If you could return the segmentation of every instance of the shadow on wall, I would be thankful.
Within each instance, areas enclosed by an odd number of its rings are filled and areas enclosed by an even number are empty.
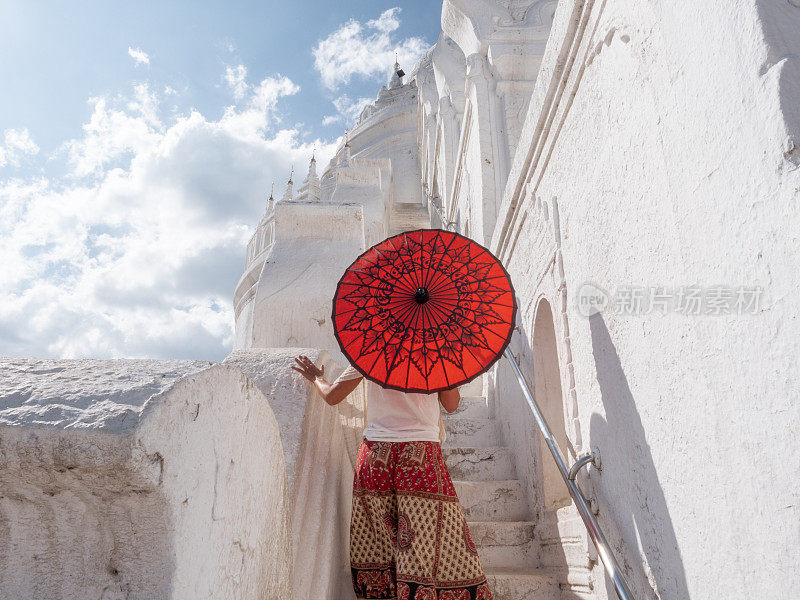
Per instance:
[[[645,431],[617,352],[602,316],[598,313],[589,318],[593,353],[606,419],[598,414],[593,415],[590,422],[591,447],[600,446],[604,464],[610,465],[600,477],[593,477],[594,488],[600,500],[601,510],[605,507],[612,513],[612,523],[623,539],[626,552],[616,554],[626,573],[632,573],[634,579],[629,582],[640,597],[653,597],[653,587],[661,600],[689,600],[686,577],[672,521],[646,438]],[[647,583],[641,581],[641,569],[635,561],[637,538],[640,539],[648,570]],[[606,578],[608,598],[616,598],[612,583]]]
[[[786,122],[788,144],[784,151],[783,158],[795,165],[800,165],[800,153],[797,147],[797,137],[800,133],[800,104],[796,101],[800,93],[800,63],[800,37],[796,34],[800,26],[800,2],[796,0],[789,0],[785,2],[776,2],[762,1],[756,3],[760,24],[763,29],[764,41],[770,50],[758,74],[763,77],[772,67],[779,67],[779,95],[783,118]]]

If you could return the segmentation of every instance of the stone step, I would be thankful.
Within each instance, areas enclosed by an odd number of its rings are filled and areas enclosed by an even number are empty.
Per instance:
[[[459,391],[462,396],[480,396],[484,393],[483,386],[484,380],[484,376],[480,376],[466,384],[459,387]]]
[[[530,513],[520,480],[514,479],[508,480],[482,481],[468,481],[458,480],[452,481],[468,521],[522,521],[530,519]]]
[[[561,585],[561,591],[560,600],[594,600],[597,596],[592,586],[590,587],[580,587],[572,588]]]
[[[495,419],[481,418],[464,418],[453,415],[447,415],[442,418],[448,434],[444,446],[457,447],[483,447],[499,445],[499,431]]]
[[[532,568],[538,564],[538,545],[534,542],[535,523],[531,521],[496,521],[492,522],[482,521],[468,522],[470,534],[478,549],[481,562],[484,568]]]
[[[534,569],[521,569],[493,568],[485,571],[494,600],[560,600],[560,594],[559,585],[553,576],[543,571]]]
[[[545,511],[541,514],[538,536],[541,549],[541,566],[559,568],[568,564],[572,573],[581,568],[585,569],[590,566],[590,556],[595,556],[595,552],[584,524],[575,506],[570,504],[555,511]]]
[[[540,566],[547,568],[560,568],[568,564],[571,570],[579,568],[586,568],[590,561],[589,549],[587,547],[586,541],[579,538],[568,539],[552,538],[539,540],[540,550]]]
[[[568,598],[572,600],[593,600],[597,597],[594,593],[595,578],[597,574],[591,568],[571,565],[563,564],[557,567],[551,567],[541,566],[540,568],[555,578],[559,583],[561,590],[561,600]],[[614,593],[610,598],[618,598]]]
[[[503,480],[516,478],[513,455],[508,448],[500,446],[476,447],[449,447],[445,445],[442,450],[451,478],[458,480],[473,481]]]
[[[489,416],[486,401],[482,396],[463,396],[460,401],[457,409],[452,413],[442,413],[445,418],[449,417],[478,418],[488,418]]]
[[[406,231],[430,227],[430,216],[425,205],[414,203],[395,203],[392,207],[390,217],[390,233],[395,234]]]

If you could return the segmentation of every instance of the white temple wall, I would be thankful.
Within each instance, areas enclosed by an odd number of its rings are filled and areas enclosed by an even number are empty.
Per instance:
[[[553,307],[567,436],[577,453],[599,448],[604,470],[592,470],[586,489],[597,496],[600,519],[638,598],[791,598],[800,583],[796,568],[798,483],[781,475],[800,455],[794,441],[800,420],[796,406],[800,328],[794,296],[800,255],[796,241],[798,188],[798,56],[800,9],[791,3],[744,0],[724,5],[579,0],[560,4],[507,185],[491,248],[506,262],[517,287],[523,335],[512,344],[533,381],[534,314],[542,297]],[[688,315],[669,310],[666,314],[622,315],[609,310],[586,319],[576,306],[587,281],[612,294],[622,286],[717,287],[759,286],[763,291],[757,314]],[[521,443],[532,429],[523,416],[527,409],[502,367],[495,382],[497,410],[504,412],[504,434],[516,442],[518,464],[536,465],[539,448]],[[589,571],[584,574],[596,597],[614,597],[608,584]]]
[[[425,117],[420,141],[423,157],[435,157],[444,169],[431,168],[424,176],[423,183],[428,196],[441,198],[443,218],[480,243],[488,243],[493,233],[500,201],[527,110],[528,102],[548,36],[555,3],[550,0],[523,0],[511,2],[476,0],[445,0],[442,12],[443,35],[423,61],[423,68],[433,70],[439,98],[435,121]],[[434,115],[433,105],[427,86],[423,85],[425,111]],[[437,127],[436,136],[425,135],[424,127]],[[427,72],[417,76],[427,84]],[[448,148],[455,136],[455,149]],[[433,139],[436,147],[430,148]]]
[[[452,188],[443,200],[443,212],[448,221],[455,222],[459,232],[465,233],[480,243],[487,243],[494,225],[495,217],[495,202],[499,190],[495,189],[495,164],[498,150],[492,147],[492,116],[489,100],[491,82],[487,81],[488,73],[485,57],[478,54],[467,56],[467,65],[465,91],[466,102],[463,119],[459,131],[459,139],[455,157]]]
[[[389,197],[389,203],[386,207],[391,211],[395,204],[411,204],[422,205],[422,198],[419,160],[417,152],[417,144],[416,127],[395,134],[390,137],[377,140],[367,148],[359,152],[354,152],[354,158],[375,159],[388,159],[389,168],[386,173],[390,176]]]
[[[250,291],[249,297],[243,300],[241,311],[236,315],[235,324],[235,330],[233,347],[236,349],[243,349],[252,347],[252,335],[254,312],[254,301],[255,286]],[[260,274],[260,268],[263,267],[263,261],[258,264]]]
[[[418,139],[422,168],[422,182],[425,193],[441,207],[443,200],[451,196],[464,106],[464,94],[466,65],[463,51],[442,32],[437,42],[423,60],[415,76],[420,96]],[[442,220],[437,214],[437,222]]]
[[[425,214],[417,149],[417,89],[414,83],[404,85],[394,79],[389,87],[382,87],[375,103],[364,108],[358,122],[348,134],[319,180],[315,179],[315,162],[293,198],[290,193],[275,204],[274,223],[270,225],[274,240],[268,250],[248,264],[234,294],[236,328],[234,348],[313,347],[328,350],[339,362],[344,360],[334,336],[330,318],[335,287],[343,272],[361,252],[393,232],[419,223]]]
[[[331,204],[347,204],[360,206],[362,211],[362,247],[365,249],[385,239],[389,232],[392,165],[388,159],[364,159],[354,158],[349,161],[350,167],[337,169],[334,174],[335,182],[328,200]],[[353,254],[352,261],[357,257]]]
[[[249,347],[262,348],[291,347],[312,347],[328,350],[340,363],[344,360],[334,337],[331,323],[332,301],[336,285],[343,272],[363,249],[363,214],[361,205],[338,205],[315,202],[278,202],[276,206],[276,240],[273,250],[265,261],[255,293],[253,311],[252,339]]]
[[[401,105],[396,109],[391,106],[385,109],[388,114],[384,118],[377,115],[368,120],[365,124],[354,128],[350,140],[353,158],[389,159],[391,167],[391,203],[408,203],[421,204],[423,200],[421,194],[419,161],[417,152],[416,89],[402,90],[404,96],[394,101]]]
[[[457,161],[461,122],[458,115],[450,103],[449,99],[440,100],[435,137],[438,143],[434,148],[435,163],[432,175],[432,194],[439,199],[439,204],[443,206],[443,201],[452,197],[454,186],[454,178]]]

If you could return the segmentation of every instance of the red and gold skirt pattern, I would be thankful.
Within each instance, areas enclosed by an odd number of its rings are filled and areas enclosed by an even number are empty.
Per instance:
[[[492,596],[460,504],[445,464],[439,443],[427,441],[393,442],[364,440],[359,449],[356,465],[350,533],[350,561],[354,588],[358,599],[421,600],[491,600]]]

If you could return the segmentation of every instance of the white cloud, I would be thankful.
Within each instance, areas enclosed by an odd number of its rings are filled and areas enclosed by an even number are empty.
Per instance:
[[[387,33],[397,30],[400,26],[400,22],[397,16],[401,9],[398,7],[394,7],[383,12],[377,19],[368,21],[367,26],[371,27]]]
[[[150,60],[148,54],[143,51],[139,48],[133,48],[129,46],[128,51],[128,55],[133,58],[136,66],[143,64],[148,65],[150,64]]]
[[[282,96],[294,95],[300,91],[300,87],[295,84],[287,77],[278,75],[277,77],[264,79],[258,85],[253,88],[253,93],[250,104],[251,108],[258,110],[268,111],[273,109],[276,102]]]
[[[229,87],[233,92],[235,99],[239,100],[244,97],[248,89],[246,81],[247,70],[245,66],[241,64],[235,67],[226,66],[225,79]]]
[[[332,156],[338,141],[302,140],[298,129],[278,128],[279,99],[300,89],[286,77],[276,76],[251,85],[239,107],[229,107],[219,120],[210,120],[196,110],[165,123],[158,96],[145,85],[135,86],[128,98],[92,98],[92,114],[80,137],[65,144],[72,173],[64,179],[0,180],[0,263],[7,266],[0,271],[0,347],[5,355],[73,357],[157,357],[222,359],[230,350],[233,333],[232,293],[244,265],[245,244],[264,207],[264,197],[272,180],[284,181],[291,166],[307,163],[313,146],[322,165]]]
[[[152,114],[143,113],[144,106],[134,101],[129,102],[127,110],[109,107],[107,99],[102,97],[90,98],[93,109],[89,122],[83,125],[84,134],[82,138],[71,140],[65,144],[74,176],[81,177],[94,174],[102,174],[104,168],[118,159],[126,157],[130,153],[135,155],[149,151],[156,146],[161,134],[152,121]]]
[[[26,155],[36,155],[39,151],[39,146],[33,141],[27,128],[21,130],[15,129],[5,129],[3,137],[3,142],[0,146],[0,168],[8,165],[15,166],[19,166],[21,158]]]
[[[128,110],[138,114],[150,125],[156,128],[161,128],[162,124],[158,114],[159,110],[159,98],[155,92],[150,92],[148,83],[134,85],[134,93],[133,97],[127,104]]]
[[[400,8],[396,7],[385,11],[376,19],[368,21],[364,24],[355,20],[351,20],[341,26],[327,37],[319,41],[313,51],[316,68],[324,85],[333,91],[348,83],[353,75],[371,78],[379,76],[387,78],[395,59],[395,52],[397,52],[399,62],[409,68],[414,64],[429,46],[423,39],[416,37],[397,39],[392,35],[400,26],[398,15]]]
[[[359,115],[364,107],[372,103],[372,99],[368,97],[361,97],[353,101],[345,93],[332,101],[338,112],[351,120],[356,119]]]
[[[343,94],[331,101],[339,114],[325,116],[321,123],[326,126],[339,122],[343,122],[348,126],[352,125],[357,119],[363,108],[374,101],[368,97],[361,97],[355,100],[351,100],[347,94]]]

